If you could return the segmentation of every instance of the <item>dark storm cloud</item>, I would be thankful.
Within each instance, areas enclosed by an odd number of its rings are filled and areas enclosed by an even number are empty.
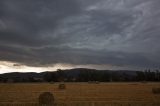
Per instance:
[[[41,35],[41,32],[49,30],[54,30],[58,23],[58,21],[68,16],[75,14],[79,11],[77,4],[72,0],[67,1],[65,0],[46,0],[48,1],[40,0],[29,0],[25,1],[19,0],[2,0],[0,1],[2,6],[0,10],[2,11],[1,14],[1,23],[5,25],[1,26],[5,28],[1,29],[0,33],[0,37],[1,41],[8,43],[12,43],[19,44],[35,46],[40,45],[51,43],[50,39],[44,39],[46,35]]]
[[[160,63],[160,55],[159,57],[160,49],[159,43],[160,35],[159,37],[160,29],[160,6],[159,8],[160,3],[159,0],[90,0],[1,0],[0,3],[0,60],[4,60],[18,62],[28,65],[36,66],[43,65],[53,64],[58,63],[64,63],[84,65],[91,64],[110,64],[120,66],[136,66],[144,68],[149,67],[153,68],[157,68]]]
[[[38,50],[35,52],[39,52],[39,56],[38,54],[39,59],[41,57],[46,60],[45,61],[41,61],[42,63],[40,64],[45,64],[46,62],[51,63],[57,63],[61,62],[68,63],[68,61],[72,64],[79,64],[84,65],[89,63],[90,64],[96,64],[101,65],[99,64],[104,64],[108,63],[109,64],[113,64],[118,66],[129,65],[142,66],[147,67],[145,66],[152,65],[156,64],[158,63],[148,60],[143,54],[133,53],[129,53],[131,54],[120,52],[115,52],[99,51],[84,49],[63,49],[49,48],[45,48],[45,50]],[[47,52],[49,52],[49,54],[44,54]],[[55,51],[53,55],[52,52],[54,51]]]

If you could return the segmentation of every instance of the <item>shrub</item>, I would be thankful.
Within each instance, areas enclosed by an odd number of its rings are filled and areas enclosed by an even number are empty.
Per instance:
[[[88,81],[89,84],[100,84],[100,82],[98,81]]]
[[[50,84],[55,84],[55,82],[51,81]]]
[[[54,97],[52,93],[50,92],[42,92],[44,93],[40,94],[39,99],[39,105],[41,106],[48,105],[52,105],[53,106],[54,102]]]
[[[98,81],[94,82],[97,84],[100,84],[100,82]]]
[[[149,83],[147,81],[142,81],[141,83],[145,84]]]
[[[64,84],[59,84],[58,89],[62,90],[65,89],[66,89],[66,85]]]
[[[160,88],[152,88],[152,93],[156,94],[160,94]]]

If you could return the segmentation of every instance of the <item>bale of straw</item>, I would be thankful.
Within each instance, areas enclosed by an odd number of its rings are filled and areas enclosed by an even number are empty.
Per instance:
[[[160,88],[152,88],[152,93],[155,94],[160,94]]]
[[[66,85],[64,84],[59,84],[58,87],[58,89],[62,90],[66,89]]]
[[[47,105],[51,106],[54,106],[54,97],[52,93],[50,92],[43,92],[43,93],[39,95],[39,105],[42,106],[49,106]]]

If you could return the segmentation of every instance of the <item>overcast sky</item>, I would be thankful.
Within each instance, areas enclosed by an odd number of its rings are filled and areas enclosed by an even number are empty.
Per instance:
[[[16,71],[17,67],[23,71],[24,67],[31,67],[48,70],[48,66],[52,70],[56,68],[65,68],[84,67],[102,69],[135,69],[156,68],[160,68],[160,0],[0,0],[0,68],[1,72],[8,72],[10,67]],[[7,69],[8,71],[2,71]]]

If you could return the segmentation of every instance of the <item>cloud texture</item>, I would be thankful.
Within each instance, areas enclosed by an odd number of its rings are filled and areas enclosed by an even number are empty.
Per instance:
[[[48,66],[52,64],[63,63],[65,64],[86,65],[92,64],[97,65],[106,64],[106,65],[135,67],[148,68],[158,68],[160,64],[160,41],[160,1],[158,0],[0,0],[0,61],[8,61],[17,62],[25,65],[32,66]]]

